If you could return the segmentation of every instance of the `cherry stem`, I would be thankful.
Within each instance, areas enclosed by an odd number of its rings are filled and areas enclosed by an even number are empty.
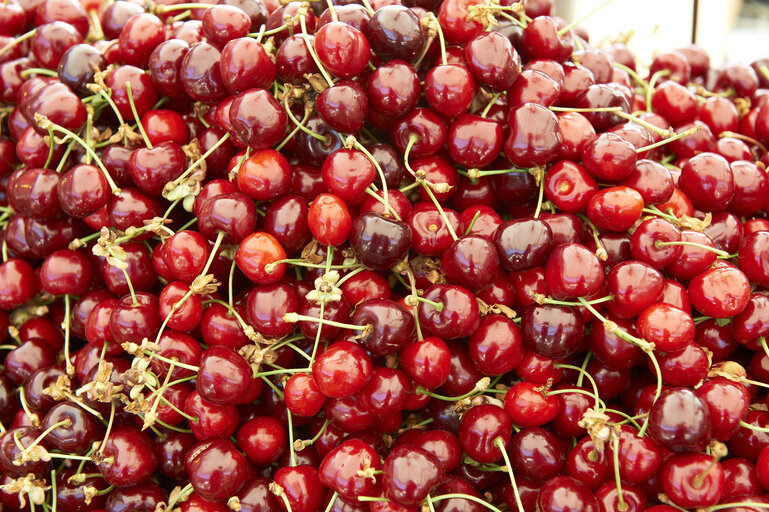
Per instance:
[[[605,0],[604,2],[595,8],[573,22],[569,25],[561,29],[557,32],[558,37],[563,37],[563,35],[570,31],[611,2],[614,0]]]
[[[265,265],[265,270],[269,273],[273,272],[275,267],[280,264],[287,264],[307,268],[324,268],[327,272],[333,269],[348,269],[360,266],[356,263],[352,264],[328,265],[311,263],[305,261],[301,259],[292,258],[280,260]]]
[[[439,302],[433,301],[422,297],[418,295],[412,295],[410,300],[413,300],[431,305],[437,312],[441,312],[444,308],[444,304]]]
[[[756,139],[752,137],[738,133],[730,131],[724,131],[719,134],[720,139],[725,137],[739,139],[759,147],[762,153],[767,153],[767,147],[762,143]]]
[[[296,466],[296,456],[294,446],[294,436],[292,416],[291,412],[287,409],[286,411],[288,423],[289,442],[290,458],[290,466],[292,467]]]
[[[637,72],[630,68],[618,62],[614,62],[613,66],[624,71],[628,73],[628,74],[632,78],[644,88],[644,91],[647,90],[649,85],[647,81],[642,78]]]
[[[464,236],[466,236],[470,233],[474,226],[480,215],[480,210],[478,210],[474,215],[464,233]]]
[[[647,208],[646,207],[641,210],[645,213],[649,213],[657,216],[677,225],[679,224],[680,220],[675,216],[668,213],[663,212],[653,205]]]
[[[339,279],[335,285],[337,288],[341,288],[341,285],[350,278],[359,273],[367,269],[364,269],[366,268],[361,266],[344,275],[343,277]]]
[[[318,318],[305,315],[301,315],[297,313],[290,312],[283,315],[282,319],[286,322],[294,323],[301,321],[317,323],[323,325],[327,325],[339,328],[359,331],[363,331],[369,329],[369,326],[362,326],[334,321],[323,318]]]
[[[107,103],[108,103],[115,114],[120,126],[126,124],[122,115],[111,97],[104,89],[99,90],[99,95],[103,97]]]
[[[601,241],[599,235],[600,232],[593,222],[589,220],[589,218],[583,214],[577,214],[578,217],[590,228],[596,248],[595,255],[602,261],[606,261],[608,257],[608,254]]]
[[[695,247],[711,252],[715,253],[719,258],[727,259],[731,256],[727,251],[720,250],[706,245],[694,242],[684,241],[675,241],[665,242],[661,240],[656,240],[654,246],[658,249],[669,246],[688,246]]]
[[[409,279],[409,283],[411,291],[411,296],[417,297],[416,283],[415,278],[412,271],[407,262],[403,265],[405,266],[405,271]],[[418,310],[416,306],[411,306],[411,311],[415,321],[416,332],[417,334],[417,339],[420,341],[424,340],[419,319]]]
[[[580,306],[584,303],[577,301],[562,301],[554,299],[545,296],[542,303],[554,305],[569,306]],[[587,301],[587,303],[592,304],[598,304],[602,303],[609,302],[614,299],[613,294],[593,300]],[[539,295],[535,294],[537,298],[534,298],[535,302],[539,299]]]
[[[487,115],[493,105],[494,105],[501,94],[501,92],[496,92],[492,97],[483,110],[480,115],[481,118],[486,118]]]
[[[612,442],[613,446],[614,470],[615,485],[617,489],[618,505],[618,510],[622,512],[626,511],[628,507],[627,503],[624,501],[619,466],[619,437],[614,434]]]
[[[366,148],[359,142],[355,140],[353,147],[363,153],[374,165],[380,178],[382,185],[382,202],[386,212],[390,211],[397,220],[401,220],[398,214],[389,206],[389,198],[388,187],[385,176],[380,164]],[[374,194],[375,198],[376,194]]]
[[[323,324],[321,323],[317,329],[310,360],[307,368],[311,371],[320,342],[320,338]],[[325,269],[325,274],[329,273],[333,258],[334,248],[333,246],[328,246],[327,249]],[[318,320],[324,319],[325,311],[325,305],[326,301],[322,300],[320,303],[319,314]]]
[[[290,119],[294,124],[296,129],[300,129],[305,133],[327,145],[329,141],[327,137],[323,135],[314,132],[305,126],[304,127],[304,123],[308,117],[307,112],[308,108],[305,105],[305,115],[304,120],[300,122],[294,115],[288,103],[288,94],[284,99],[284,108],[287,114]]]
[[[426,181],[422,180],[421,182],[424,189],[437,209],[453,240],[457,240],[458,238],[454,229],[445,212],[443,208],[435,196],[431,188],[431,185],[428,185]]]
[[[647,112],[653,112],[652,103],[652,97],[655,87],[656,83],[658,79],[665,76],[670,75],[671,71],[668,69],[663,69],[654,73],[649,80],[649,84],[646,91],[646,107]]]
[[[228,176],[229,180],[232,181],[237,177],[239,170],[242,166],[245,160],[249,158],[252,148],[248,147],[245,152],[234,168],[230,172]]]
[[[621,411],[616,409],[608,408],[604,408],[603,411],[605,413],[613,413],[626,418],[626,422],[632,423],[634,427],[638,430],[640,430],[640,426],[637,422],[636,419]]]
[[[441,59],[442,65],[447,65],[447,61],[446,46],[443,32],[439,22],[436,16],[432,12],[428,13],[428,18],[432,24],[434,22],[434,26],[438,35],[441,54]]]
[[[139,304],[137,299],[135,293],[130,277],[128,274],[127,270],[125,268],[121,268],[121,270],[123,274],[129,289],[130,294],[132,298],[132,305],[135,306]]]
[[[428,498],[433,502],[441,501],[449,499],[465,499],[479,504],[494,512],[502,512],[500,509],[480,498],[470,495],[458,493],[451,493]],[[375,500],[361,500],[366,497],[359,497],[359,501],[390,501],[379,498]]]
[[[111,188],[112,193],[116,195],[120,193],[120,190],[114,182],[111,176],[101,161],[90,146],[85,143],[80,137],[71,131],[52,122],[46,117],[36,112],[34,116],[38,125],[47,130],[49,127],[53,129],[53,131],[62,133],[82,146],[85,150],[94,160],[103,173]],[[52,145],[55,141],[51,141]]]
[[[75,375],[75,368],[71,361],[70,352],[70,319],[71,315],[70,310],[70,296],[65,294],[64,299],[65,312],[64,329],[64,353],[66,370],[66,374],[70,376]]]
[[[58,76],[58,73],[55,71],[43,68],[29,68],[24,70],[19,74],[21,78],[27,79],[31,74],[37,74],[52,77]]]
[[[718,462],[718,458],[714,456],[711,462],[705,470],[701,473],[695,476],[693,480],[692,479],[692,484],[694,488],[699,489],[704,483],[705,479],[709,473]]]
[[[537,205],[533,216],[536,220],[539,217],[541,210],[543,202],[544,192],[544,174],[538,176],[539,180],[539,189]]]
[[[6,52],[18,44],[31,37],[36,33],[36,29],[34,29],[18,37],[0,49],[0,56]]]
[[[214,4],[196,3],[180,3],[182,4],[164,5],[156,5],[155,10],[156,14],[163,14],[168,12],[181,10],[192,9],[206,9],[214,6]]]
[[[33,448],[42,442],[45,437],[57,428],[64,426],[68,428],[72,427],[73,422],[70,418],[66,418],[60,421],[49,427],[45,430],[31,443],[22,450],[22,453],[28,454]]]
[[[324,512],[329,512],[332,510],[333,506],[336,501],[338,497],[338,492],[334,491]],[[330,4],[330,0],[328,0],[329,2],[329,6]]]
[[[517,506],[519,512],[524,512],[524,508],[522,502],[513,471],[512,466],[504,445],[504,441],[501,437],[497,437],[494,441],[494,443],[499,449],[504,459],[507,472],[509,476],[511,484],[514,494]]]
[[[26,399],[25,394],[24,385],[19,388],[19,398],[22,408],[29,419],[33,426],[39,426],[39,417],[29,409]]]
[[[225,142],[232,136],[228,132],[220,138],[217,142],[200,157],[187,168],[184,173],[174,180],[174,182],[179,182],[187,176],[208,157]]]
[[[639,125],[663,137],[670,137],[673,132],[670,130],[663,129],[632,114],[629,114],[621,110],[614,114],[622,118]]]
[[[701,126],[697,125],[685,131],[669,137],[652,144],[635,149],[636,153],[642,153],[658,147],[662,146],[679,139],[692,135],[701,129]]]
[[[312,110],[306,107],[304,114],[303,119],[297,123],[295,121],[296,119],[291,112],[291,119],[295,126],[291,132],[278,144],[275,149],[279,151],[287,144],[300,129],[303,129],[305,124],[310,117]],[[287,106],[287,102],[284,102],[286,112],[290,112],[290,108]]]
[[[326,3],[329,11],[331,15],[333,21],[335,22],[339,21],[339,19],[334,6],[332,0],[326,0]]]
[[[563,363],[556,363],[552,366],[555,368],[560,368],[569,369],[578,372],[582,376],[586,377],[589,381],[593,390],[595,396],[596,404],[596,409],[602,409],[601,405],[601,401],[598,390],[597,385],[593,377],[583,368]]]
[[[183,488],[180,491],[176,496],[169,500],[169,502],[167,506],[167,510],[174,510],[175,505],[179,502],[187,499],[190,494],[195,490],[190,482]]]
[[[230,303],[217,299],[210,299],[206,301],[205,300],[205,304],[217,304],[227,308],[228,312],[234,316],[240,325],[243,330],[247,329],[248,325],[234,307]],[[194,371],[198,371],[198,367],[189,367]]]
[[[133,100],[132,90],[130,82],[126,80],[125,85],[127,94],[130,107],[138,128],[141,134],[147,148],[149,149],[153,149],[153,146],[146,133],[139,115]]]
[[[102,442],[101,443],[97,452],[100,456],[103,455],[104,448],[106,447],[106,443],[110,435],[115,415],[115,400],[111,400],[111,407],[110,416],[107,425],[105,434]]]
[[[481,393],[489,387],[490,380],[487,376],[477,382],[473,389],[462,395],[455,397],[437,394],[421,386],[417,386],[415,392],[418,394],[426,395],[442,401],[453,402],[458,402]]]
[[[306,15],[302,12],[299,16],[299,19],[303,38],[307,47],[308,51],[315,62],[321,74],[326,81],[329,87],[333,86],[334,82],[320,61],[314,49],[314,45],[310,43],[306,25]],[[306,8],[302,8],[306,11]]]
[[[707,508],[707,512],[714,512],[727,509],[734,508],[736,509],[741,507],[752,508],[765,508],[769,509],[769,504],[765,503],[749,502],[738,502],[736,503],[731,503],[721,504],[713,506]]]

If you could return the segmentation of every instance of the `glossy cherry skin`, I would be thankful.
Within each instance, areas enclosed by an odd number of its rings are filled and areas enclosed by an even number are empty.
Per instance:
[[[725,318],[739,313],[745,308],[749,300],[749,282],[744,273],[734,267],[721,267],[710,269],[694,277],[690,282],[688,290],[692,306],[704,315],[716,318]]]
[[[478,305],[471,293],[463,287],[439,284],[432,287],[425,292],[424,298],[443,305],[440,311],[434,306],[425,302],[420,302],[418,308],[420,321],[425,328],[445,339],[453,339],[467,336],[474,332],[478,325],[479,319]]]
[[[442,266],[448,280],[452,282],[472,290],[478,290],[488,285],[494,278],[498,270],[498,260],[496,248],[487,238],[476,235],[468,235],[455,240],[441,258]]]
[[[496,246],[501,264],[506,270],[515,271],[521,271],[544,263],[552,248],[552,231],[546,222],[539,219],[526,218],[512,220],[504,223],[499,227],[494,237],[494,242]]]
[[[128,100],[127,89],[125,86],[126,81],[130,83],[134,102],[137,112],[140,117],[152,109],[158,98],[157,93],[149,76],[142,69],[129,65],[123,65],[108,74],[105,80],[105,84],[112,89],[112,97],[122,116],[127,120],[133,120],[134,116]]]
[[[82,295],[87,291],[91,284],[93,273],[87,257],[81,252],[64,249],[52,253],[45,260],[41,268],[40,276],[42,288],[54,295]]]
[[[198,418],[198,421],[191,421],[190,424],[194,436],[200,441],[217,437],[227,437],[235,433],[238,425],[239,416],[237,410],[234,406],[222,406],[211,403],[205,400],[194,390],[185,400],[183,408],[184,412],[194,417]]]
[[[435,110],[442,113],[446,118],[453,119],[467,111],[474,96],[475,90],[475,82],[470,72],[465,67],[454,64],[435,66],[428,73],[425,79],[424,90],[428,104]]]
[[[191,294],[183,303],[182,300],[190,291],[190,285],[180,281],[173,281],[163,288],[158,298],[160,315],[163,320],[171,329],[181,332],[189,332],[199,324],[202,313],[202,300],[198,294]]]
[[[379,487],[379,479],[374,479],[358,474],[369,469],[381,470],[382,464],[376,451],[368,444],[361,440],[352,438],[341,443],[324,457],[319,469],[319,476],[322,483],[339,494],[343,498],[353,501],[357,500],[357,496],[370,496],[377,492]]]
[[[548,396],[533,383],[523,381],[516,384],[509,389],[504,399],[505,409],[514,423],[522,427],[529,427],[540,426],[554,419],[558,412],[559,402],[556,396]]]
[[[40,220],[50,219],[60,213],[60,207],[56,190],[60,180],[58,175],[53,171],[46,169],[27,169],[14,176],[8,191],[10,205],[22,215]]]
[[[312,369],[313,378],[321,393],[332,398],[341,398],[355,394],[367,383],[371,375],[372,367],[370,359],[362,348],[357,344],[347,341],[342,341],[332,344],[327,351],[317,357]]]
[[[582,212],[587,206],[589,200],[598,190],[598,186],[594,178],[581,165],[565,160],[561,160],[552,165],[545,176],[544,191],[545,196],[562,211],[574,213]]]
[[[504,145],[505,156],[516,166],[521,167],[532,167],[549,163],[557,157],[561,141],[557,117],[546,107],[532,103],[528,103],[519,107],[511,113],[509,118],[510,130]]]
[[[646,340],[655,344],[655,348],[662,352],[672,352],[682,349],[694,339],[695,326],[690,314],[667,304],[659,303],[646,308],[639,316],[636,322],[636,327],[640,336]]]
[[[614,296],[614,300],[606,304],[607,308],[613,313],[623,318],[629,318],[636,315],[654,303],[662,292],[664,284],[661,273],[649,265],[633,260],[617,264],[608,274],[606,280],[607,288]]]
[[[662,468],[661,479],[665,493],[675,504],[684,507],[706,507],[718,503],[724,484],[724,474],[722,466],[710,456],[705,454],[674,455]]]
[[[215,404],[224,405],[233,405],[241,402],[250,389],[253,378],[253,370],[245,359],[231,348],[223,347],[210,347],[204,351],[200,361],[198,376],[196,382],[196,388],[201,397]]]
[[[78,406],[65,402],[61,402],[49,410],[41,424],[42,429],[47,429],[60,422],[68,420],[71,422],[70,426],[62,425],[53,429],[45,438],[45,445],[51,448],[59,450],[65,453],[84,454],[90,449],[94,437],[102,435],[103,429],[94,416]]]
[[[418,384],[428,389],[434,389],[442,385],[449,376],[451,355],[445,342],[439,338],[433,337],[428,337],[420,341],[415,341],[403,348],[400,354],[400,361],[405,372]]]
[[[481,33],[466,44],[464,48],[465,60],[469,69],[477,81],[495,91],[505,91],[511,87],[520,73],[520,58],[516,50],[507,38],[500,33],[495,31]]]
[[[769,233],[764,231],[757,231],[745,237],[740,245],[738,260],[738,264],[750,281],[766,286],[769,281],[769,265],[766,264],[766,255],[769,254]]]
[[[103,454],[106,460],[98,465],[108,484],[118,487],[126,487],[143,482],[153,474],[157,465],[157,461],[150,438],[133,426],[118,426],[113,428],[104,446]]]
[[[517,366],[523,358],[525,350],[520,329],[514,322],[505,316],[496,314],[489,314],[481,319],[479,326],[470,337],[468,345],[468,352],[474,364],[485,375],[500,375],[508,372]]]
[[[391,118],[397,118],[410,112],[417,104],[421,91],[421,86],[417,74],[409,64],[401,60],[391,60],[377,68],[370,76],[366,85],[366,90],[369,106],[378,112]]]
[[[266,266],[286,258],[286,254],[278,242],[273,236],[263,232],[255,232],[243,239],[238,248],[235,259],[239,267],[249,279],[258,284],[269,284],[279,281],[285,273],[285,263],[278,263],[270,267]]]
[[[727,441],[736,431],[739,426],[739,422],[744,419],[747,414],[750,400],[748,390],[740,383],[734,382],[722,377],[714,377],[707,380],[699,387],[695,391],[698,397],[707,405],[714,439],[715,438],[722,441]]]
[[[412,62],[423,48],[425,35],[420,25],[418,16],[411,10],[399,5],[386,5],[379,9],[372,16],[369,24],[367,37],[373,52],[384,60],[399,59]]]
[[[198,494],[205,499],[216,502],[225,501],[242,487],[247,473],[247,463],[245,458],[228,439],[218,438],[201,442],[194,446],[186,456],[185,465],[187,474],[193,487]]]
[[[494,463],[502,457],[500,447],[495,444],[497,438],[501,439],[502,449],[507,449],[512,433],[512,422],[503,409],[497,405],[483,404],[473,407],[467,411],[460,422],[458,437],[460,443],[465,452],[475,460],[482,463]]]
[[[689,197],[696,208],[706,211],[719,211],[724,209],[732,199],[734,192],[734,181],[732,172],[726,159],[714,153],[702,153],[689,159],[682,167],[679,185],[684,193]]]
[[[565,458],[554,434],[539,427],[530,427],[521,430],[512,437],[508,450],[513,470],[529,478],[540,481],[553,477],[560,472],[565,464]]]
[[[601,263],[596,255],[585,247],[579,244],[564,244],[558,246],[551,252],[545,267],[545,278],[549,294],[557,299],[581,297],[591,295],[599,291],[603,284],[604,273]]]
[[[345,203],[338,197],[332,194],[322,194],[315,198],[310,208],[308,214],[308,224],[312,233],[316,240],[325,245],[337,246],[341,244],[348,238],[352,225],[351,217],[348,209]]]
[[[317,469],[309,465],[301,465],[293,467],[282,467],[277,470],[274,477],[274,481],[283,488],[293,512],[315,512],[319,510],[322,504],[325,491],[320,481]],[[281,509],[288,512],[282,499],[277,499]]]
[[[263,89],[249,89],[238,95],[233,102],[230,108],[229,118],[234,132],[240,140],[256,151],[268,148],[278,143],[284,136],[288,118],[283,108],[272,95]]]
[[[677,453],[700,451],[710,442],[711,432],[708,407],[692,391],[685,388],[670,388],[662,393],[651,409],[649,417],[649,435],[662,446]]]
[[[256,465],[267,465],[277,461],[285,450],[288,437],[284,428],[277,419],[267,416],[257,416],[244,423],[238,431],[236,437],[238,447],[244,451],[247,458]]]
[[[521,329],[523,340],[527,348],[543,356],[555,359],[562,359],[582,349],[585,342],[584,338],[585,328],[583,319],[576,310],[568,306],[534,305],[527,307],[522,316]]]
[[[537,500],[537,508],[542,512],[579,511],[590,512],[597,512],[601,510],[595,496],[586,485],[575,479],[567,476],[557,476],[550,479],[543,484],[540,490]]]
[[[364,34],[354,27],[341,21],[333,21],[319,28],[315,34],[314,46],[320,60],[329,72],[341,78],[350,78],[360,74],[365,69],[369,59],[370,48],[369,43]]]
[[[316,100],[316,107],[319,114],[329,127],[337,131],[347,133],[356,133],[362,128],[366,120],[368,112],[368,101],[363,87],[353,80],[344,80],[325,90],[319,94]]]
[[[368,330],[363,332],[359,340],[366,347],[368,351],[375,355],[386,355],[399,351],[411,341],[414,328],[414,318],[411,313],[395,302],[385,299],[371,299],[360,303],[351,317],[351,322],[356,325],[370,326]]]
[[[222,79],[219,64],[221,53],[215,46],[206,42],[201,42],[192,46],[183,57],[181,64],[181,82],[186,93],[192,98],[197,101],[213,102],[222,99],[227,92]]]
[[[390,499],[403,506],[412,507],[421,503],[431,490],[443,480],[444,472],[439,460],[433,454],[415,446],[400,445],[394,448],[387,457],[383,466],[382,484],[384,492]]]

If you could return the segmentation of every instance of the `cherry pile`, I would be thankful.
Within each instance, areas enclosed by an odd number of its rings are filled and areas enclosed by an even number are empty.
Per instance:
[[[0,6],[0,362],[0,511],[65,512],[640,512],[769,510],[769,195],[769,60],[712,68],[707,53],[694,46],[658,53],[651,63],[639,63],[623,43],[594,48],[584,30],[553,15],[550,0],[328,0],[324,1],[220,0],[216,5],[175,0],[4,0]]]

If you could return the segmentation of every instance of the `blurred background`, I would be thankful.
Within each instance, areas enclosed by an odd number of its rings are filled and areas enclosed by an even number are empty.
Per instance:
[[[711,64],[738,63],[747,64],[756,59],[769,56],[769,0],[614,0],[581,24],[590,32],[591,43],[625,41],[643,63],[650,63],[655,51],[681,47],[694,42],[706,49],[711,57]],[[554,0],[555,13],[569,21],[575,20],[601,4],[603,0]]]

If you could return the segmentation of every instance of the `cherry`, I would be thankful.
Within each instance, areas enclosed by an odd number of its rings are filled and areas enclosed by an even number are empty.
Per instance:
[[[199,324],[202,313],[202,300],[199,295],[190,292],[190,285],[180,281],[175,281],[164,287],[158,298],[160,315],[163,320],[171,329],[181,332],[189,332]],[[190,295],[183,303],[182,300],[186,295]]]
[[[521,330],[523,341],[527,348],[543,356],[554,359],[562,359],[578,351],[584,347],[585,324],[582,318],[575,309],[568,306],[532,305],[527,308],[522,315]]]
[[[311,465],[300,465],[292,467],[282,467],[277,470],[274,477],[275,483],[281,486],[283,494],[289,502],[291,512],[315,512],[319,510],[323,501],[324,490],[319,478],[318,470]],[[277,499],[280,508],[286,512],[289,510],[281,497]]]
[[[42,428],[47,430],[64,421],[69,421],[70,425],[64,424],[52,429],[45,438],[44,442],[46,446],[66,453],[83,454],[90,449],[94,438],[99,436],[103,430],[93,415],[76,405],[65,402],[54,405],[46,414],[41,424]]]
[[[596,490],[611,478],[611,470],[609,460],[606,451],[596,449],[592,440],[588,437],[583,437],[567,455],[566,470],[568,476],[572,477],[586,485],[592,490]],[[521,483],[519,480],[518,484],[520,487]]]
[[[41,268],[40,277],[42,288],[54,295],[82,295],[88,290],[91,284],[93,274],[87,256],[77,251],[67,249],[54,252],[47,256]]]
[[[422,298],[430,302],[420,301],[418,308],[419,320],[425,328],[436,335],[446,339],[453,339],[467,336],[476,330],[480,319],[478,305],[471,293],[463,287],[441,284],[433,286],[426,291]]]
[[[197,419],[190,421],[190,427],[195,437],[201,441],[208,439],[219,437],[227,437],[233,434],[237,429],[239,417],[235,406],[223,406],[214,404],[205,400],[194,390],[185,400],[184,404],[183,411]]]
[[[513,321],[502,315],[495,314],[484,316],[478,327],[469,339],[468,352],[475,366],[483,373],[487,375],[500,375],[508,372],[517,366],[524,357],[524,348],[520,329]]]
[[[361,31],[346,23],[339,21],[333,21],[322,26],[316,31],[314,44],[318,57],[326,69],[340,78],[351,78],[361,73],[367,67],[370,51],[369,42]]]
[[[448,347],[444,341],[435,337],[429,337],[422,340],[413,342],[402,349],[399,356],[401,364],[406,372],[417,384],[429,389],[434,389],[442,385],[449,376],[451,355]]]
[[[530,218],[512,220],[504,223],[499,227],[494,237],[494,241],[503,267],[507,270],[516,271],[524,270],[544,263],[552,248],[552,231],[548,224],[540,219]]]
[[[636,322],[636,327],[640,336],[650,342],[655,344],[655,348],[662,352],[672,352],[682,349],[694,339],[695,326],[690,314],[668,304],[658,303],[648,307],[640,314]]]
[[[283,108],[272,95],[263,89],[249,89],[236,96],[230,108],[229,117],[233,131],[240,140],[255,150],[263,150],[276,144],[283,138],[288,118]]]
[[[357,344],[347,341],[340,341],[331,345],[324,353],[317,357],[312,369],[313,378],[320,392],[330,398],[343,398],[355,394],[367,383],[371,376],[372,366],[370,359],[362,348]]]
[[[449,281],[473,290],[477,290],[486,287],[494,278],[498,270],[498,260],[496,248],[486,237],[475,235],[468,235],[454,241],[441,257],[441,261],[444,273]]]
[[[420,504],[427,496],[433,488],[440,484],[444,476],[444,472],[437,457],[431,453],[415,446],[402,445],[393,448],[385,460],[382,470],[382,484],[385,493],[390,499],[403,506],[415,506]]]
[[[308,214],[308,225],[315,239],[324,245],[337,246],[341,244],[348,238],[352,225],[351,217],[346,205],[342,199],[332,194],[322,194],[317,196],[310,207]]]
[[[633,485],[640,485],[655,474],[663,462],[663,451],[657,443],[648,437],[640,437],[638,431],[628,426],[622,426],[619,433],[618,451],[619,473],[623,482]],[[612,443],[607,454],[610,466],[613,466],[613,451],[616,447]]]
[[[598,186],[594,178],[581,165],[565,160],[561,160],[552,165],[545,176],[544,193],[548,200],[561,210],[565,212],[577,213],[585,209],[590,199],[598,190]]]
[[[649,425],[648,430],[651,437],[665,448],[677,453],[702,451],[711,440],[711,431],[709,419],[709,411],[705,403],[700,400],[694,392],[686,388],[669,388],[663,392],[651,408],[648,419]]]
[[[555,476],[548,480],[541,486],[537,500],[537,508],[542,512],[552,512],[570,510],[581,510],[587,512],[596,512],[600,510],[598,501],[587,486],[576,479],[566,476]]]
[[[560,131],[558,129],[558,120],[554,113],[545,107],[534,103],[527,103],[512,111],[508,119],[510,130],[504,145],[505,156],[515,165],[521,167],[532,167],[549,163],[557,157],[561,141]]]
[[[219,65],[222,53],[214,46],[206,42],[200,42],[193,45],[185,54],[181,62],[180,73],[180,79],[185,92],[193,99],[197,101],[213,102],[223,99],[227,92],[223,82]]]
[[[238,247],[235,257],[238,266],[249,279],[259,284],[269,284],[279,281],[285,273],[285,263],[277,263],[287,256],[279,243],[272,235],[262,232],[255,232],[244,238]]]
[[[49,68],[56,68],[58,65],[63,54],[72,46],[82,43],[83,39],[79,32],[71,25],[67,23],[59,21],[55,21],[38,27],[30,42],[30,49],[36,60],[40,65]]]
[[[378,9],[371,17],[368,27],[367,38],[373,52],[380,58],[384,60],[398,59],[407,61],[413,61],[424,47],[425,35],[420,25],[419,18],[412,10],[400,5],[385,5]]]
[[[286,447],[287,435],[283,426],[275,419],[268,416],[258,416],[244,423],[239,429],[236,437],[238,446],[244,451],[247,458],[256,465],[268,465],[278,460]]]
[[[358,496],[370,496],[377,492],[379,487],[377,479],[367,476],[369,472],[381,470],[382,466],[379,456],[370,445],[359,439],[350,439],[341,443],[324,457],[318,470],[321,483],[336,492],[343,498],[355,502]]]
[[[144,482],[153,474],[157,465],[157,460],[149,437],[132,426],[115,426],[103,446],[104,461],[98,465],[107,483],[119,487],[125,487]]]
[[[446,126],[439,116],[433,110],[424,108],[415,108],[397,121],[391,128],[391,136],[393,144],[399,152],[404,153],[410,141],[416,137],[409,154],[413,157],[428,156],[436,153],[443,145],[447,136],[447,130]]]
[[[60,181],[59,176],[53,171],[46,169],[27,169],[16,175],[9,190],[9,202],[20,214],[40,220],[50,219],[61,212],[56,191]]]
[[[706,316],[721,318],[732,316],[742,311],[746,306],[749,300],[749,285],[748,278],[738,269],[731,267],[719,267],[709,269],[694,277],[688,286],[689,296],[692,306]]]
[[[695,392],[698,396],[708,407],[713,437],[722,441],[728,440],[737,430],[740,420],[744,419],[747,413],[750,401],[749,394],[742,384],[734,382],[722,377],[715,377],[706,380]]]
[[[368,101],[363,87],[353,80],[345,80],[337,83],[320,93],[316,100],[316,106],[319,114],[329,127],[340,132],[355,133],[359,131],[365,123],[368,112]]]
[[[424,84],[424,91],[427,102],[434,110],[440,112],[449,119],[453,119],[466,112],[472,102],[475,92],[475,83],[472,75],[466,67],[453,64],[435,66],[427,74]]]
[[[56,353],[49,343],[42,339],[38,338],[31,338],[9,352],[5,357],[5,363],[4,374],[15,384],[20,385],[24,384],[36,370],[51,366],[56,363]]]
[[[560,299],[586,296],[595,294],[602,288],[604,275],[600,261],[595,254],[580,244],[570,243],[557,246],[551,253],[545,267],[545,276],[548,292],[555,298]]]
[[[535,384],[523,381],[511,387],[505,396],[504,402],[506,411],[514,423],[522,427],[532,427],[544,425],[554,419],[558,412],[559,404],[557,396],[546,396],[546,391],[540,388]]]
[[[269,489],[269,479],[262,477],[256,477],[246,481],[236,496],[243,512],[254,512],[263,510],[266,512],[277,512],[281,509],[278,504],[278,499]]]
[[[202,398],[212,403],[220,405],[233,405],[241,402],[250,389],[253,378],[253,372],[246,359],[229,347],[216,346],[208,348],[204,351],[200,360],[198,375],[196,381],[196,389]]]
[[[767,253],[769,253],[769,233],[765,231],[757,231],[746,236],[741,242],[739,251],[738,262],[740,268],[744,274],[751,282],[755,282],[765,286],[769,281],[769,270],[765,262]]]
[[[224,501],[237,492],[243,485],[246,474],[246,458],[238,451],[233,443],[226,439],[216,438],[206,441],[202,441],[191,448],[185,459],[186,472],[195,491],[203,498],[209,501],[219,502]]]
[[[370,76],[366,86],[366,91],[369,105],[373,109],[388,117],[396,118],[408,113],[416,106],[421,90],[419,79],[413,68],[407,63],[401,60],[391,60],[376,69]]]
[[[112,91],[112,98],[123,118],[129,120],[135,120],[128,97],[126,82],[130,83],[133,101],[139,117],[150,111],[159,98],[149,76],[140,68],[129,65],[123,65],[110,72],[105,79],[105,83]]]
[[[360,342],[374,355],[385,355],[397,352],[409,343],[414,329],[414,317],[410,312],[392,301],[385,299],[371,299],[358,304],[351,318],[352,324],[367,326],[367,330],[362,333],[359,338]]]
[[[724,483],[724,473],[720,464],[710,456],[703,454],[686,454],[672,456],[662,468],[661,478],[663,486],[668,497],[676,504],[683,507],[706,507],[718,503]]]

